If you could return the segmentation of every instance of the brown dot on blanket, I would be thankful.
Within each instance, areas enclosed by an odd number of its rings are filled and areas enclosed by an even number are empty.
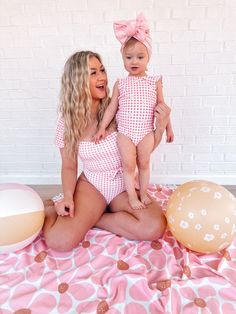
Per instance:
[[[163,291],[171,286],[171,280],[165,280],[161,281],[158,281],[156,284],[156,288],[161,291]]]
[[[231,261],[231,257],[229,252],[227,251],[225,251],[223,255],[223,256],[227,261]]]
[[[194,304],[198,306],[199,307],[203,308],[206,307],[206,302],[201,298],[195,298],[194,300]]]
[[[190,266],[185,265],[183,268],[183,274],[185,274],[189,279],[191,276],[191,271],[189,267]]]
[[[151,247],[156,250],[160,250],[162,248],[162,244],[158,241],[152,241],[151,243]]]
[[[82,243],[82,247],[85,248],[86,248],[90,247],[90,242],[88,241],[83,241]]]
[[[117,263],[117,268],[121,270],[128,270],[129,268],[129,264],[128,264],[122,260],[119,260]]]
[[[97,314],[102,314],[106,313],[109,309],[109,307],[106,301],[104,300],[100,302],[97,307]]]
[[[42,251],[36,255],[34,259],[35,261],[35,262],[39,263],[43,262],[47,255],[47,252],[46,251]]]
[[[58,287],[58,289],[59,293],[63,294],[64,293],[68,290],[69,286],[67,283],[63,282],[64,283],[60,283]]]
[[[21,309],[20,309],[14,312],[13,314],[31,314],[31,310],[29,309],[23,308]]]

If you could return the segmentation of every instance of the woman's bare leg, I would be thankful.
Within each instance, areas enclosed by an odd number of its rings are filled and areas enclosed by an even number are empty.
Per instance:
[[[129,202],[130,206],[134,209],[141,209],[145,207],[145,206],[138,198],[135,188],[135,179],[136,159],[137,155],[136,148],[133,142],[126,136],[120,133],[119,132],[117,138],[119,150],[121,156],[123,172],[124,180],[125,185],[129,200]]]
[[[141,202],[147,205],[151,203],[151,199],[148,197],[147,192],[148,187],[150,179],[150,157],[154,147],[154,133],[152,132],[148,134],[138,143],[137,148],[137,164],[139,172],[140,197]]]
[[[43,230],[46,242],[49,247],[57,251],[69,251],[78,245],[83,239],[85,235],[97,222],[103,213],[107,205],[101,193],[91,184],[87,180],[84,175],[81,175],[78,180],[74,195],[75,209],[75,213],[73,218],[66,216],[58,216],[53,205],[46,207],[46,215]]]
[[[155,240],[161,237],[165,230],[166,226],[166,219],[164,214],[159,205],[153,200],[146,208],[139,211],[132,209],[130,205],[127,193],[123,192],[113,199],[110,205],[111,213],[104,213],[96,225],[98,228],[104,229],[113,233],[124,237],[131,240]]]

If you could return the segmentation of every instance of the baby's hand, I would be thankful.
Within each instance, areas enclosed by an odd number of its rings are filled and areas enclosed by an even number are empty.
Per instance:
[[[106,135],[106,130],[102,128],[99,128],[99,129],[95,135],[93,136],[93,140],[96,144],[99,143],[99,140],[104,139],[105,139]]]
[[[172,143],[174,140],[174,133],[172,129],[172,128],[167,127],[166,130],[166,142],[168,143]]]

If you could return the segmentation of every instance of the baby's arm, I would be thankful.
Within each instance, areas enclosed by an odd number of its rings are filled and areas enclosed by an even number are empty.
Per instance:
[[[156,86],[157,100],[157,107],[158,105],[158,104],[165,103],[163,92],[163,88],[162,77],[156,82]],[[157,118],[155,122],[156,131],[157,130],[160,128],[160,123]]]
[[[162,77],[156,82],[157,86],[156,84],[157,98],[157,103],[165,103],[163,92],[163,88]]]
[[[171,120],[170,117],[166,127],[166,142],[168,143],[172,143],[174,140],[174,133],[172,127]]]
[[[113,89],[112,97],[110,102],[106,110],[105,111],[104,115],[99,128],[106,129],[110,123],[111,121],[114,117],[117,111],[118,107],[118,98],[119,94],[118,85],[118,81],[117,81],[114,86]]]
[[[160,103],[165,103],[163,93],[162,79],[159,79],[157,82],[157,104]],[[171,121],[169,117],[169,120],[166,127],[166,142],[169,143],[173,142],[174,138],[174,133],[172,127]],[[158,128],[158,125],[156,125],[156,128]]]
[[[153,150],[160,144],[162,137],[163,134],[169,121],[170,114],[171,110],[164,102],[159,102],[156,107],[155,114],[155,115],[157,122],[157,126],[154,132],[154,148]]]
[[[119,94],[118,85],[118,81],[117,81],[114,86],[111,100],[106,110],[105,111],[103,118],[99,126],[99,130],[98,131],[95,135],[94,137],[94,141],[97,143],[101,138],[105,138],[105,131],[108,126],[112,120],[115,115],[117,111],[118,105],[118,98]]]

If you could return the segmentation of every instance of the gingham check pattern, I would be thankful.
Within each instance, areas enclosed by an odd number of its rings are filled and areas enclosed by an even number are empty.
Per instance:
[[[91,141],[80,141],[78,148],[78,156],[83,163],[83,171],[89,182],[95,186],[101,193],[104,197],[108,205],[112,199],[125,190],[122,171],[120,155],[118,150],[117,141],[117,132],[112,132],[103,140],[102,140],[97,144]],[[55,143],[58,148],[63,148],[64,146],[63,133],[64,135],[64,123],[61,117],[58,120],[56,131]]]
[[[140,77],[132,76],[127,77],[119,80],[119,105],[118,110],[116,116],[118,127],[118,131],[130,138],[136,146],[141,141],[144,136],[151,132],[154,128],[154,112],[157,100],[156,83],[162,76],[144,76]]]

